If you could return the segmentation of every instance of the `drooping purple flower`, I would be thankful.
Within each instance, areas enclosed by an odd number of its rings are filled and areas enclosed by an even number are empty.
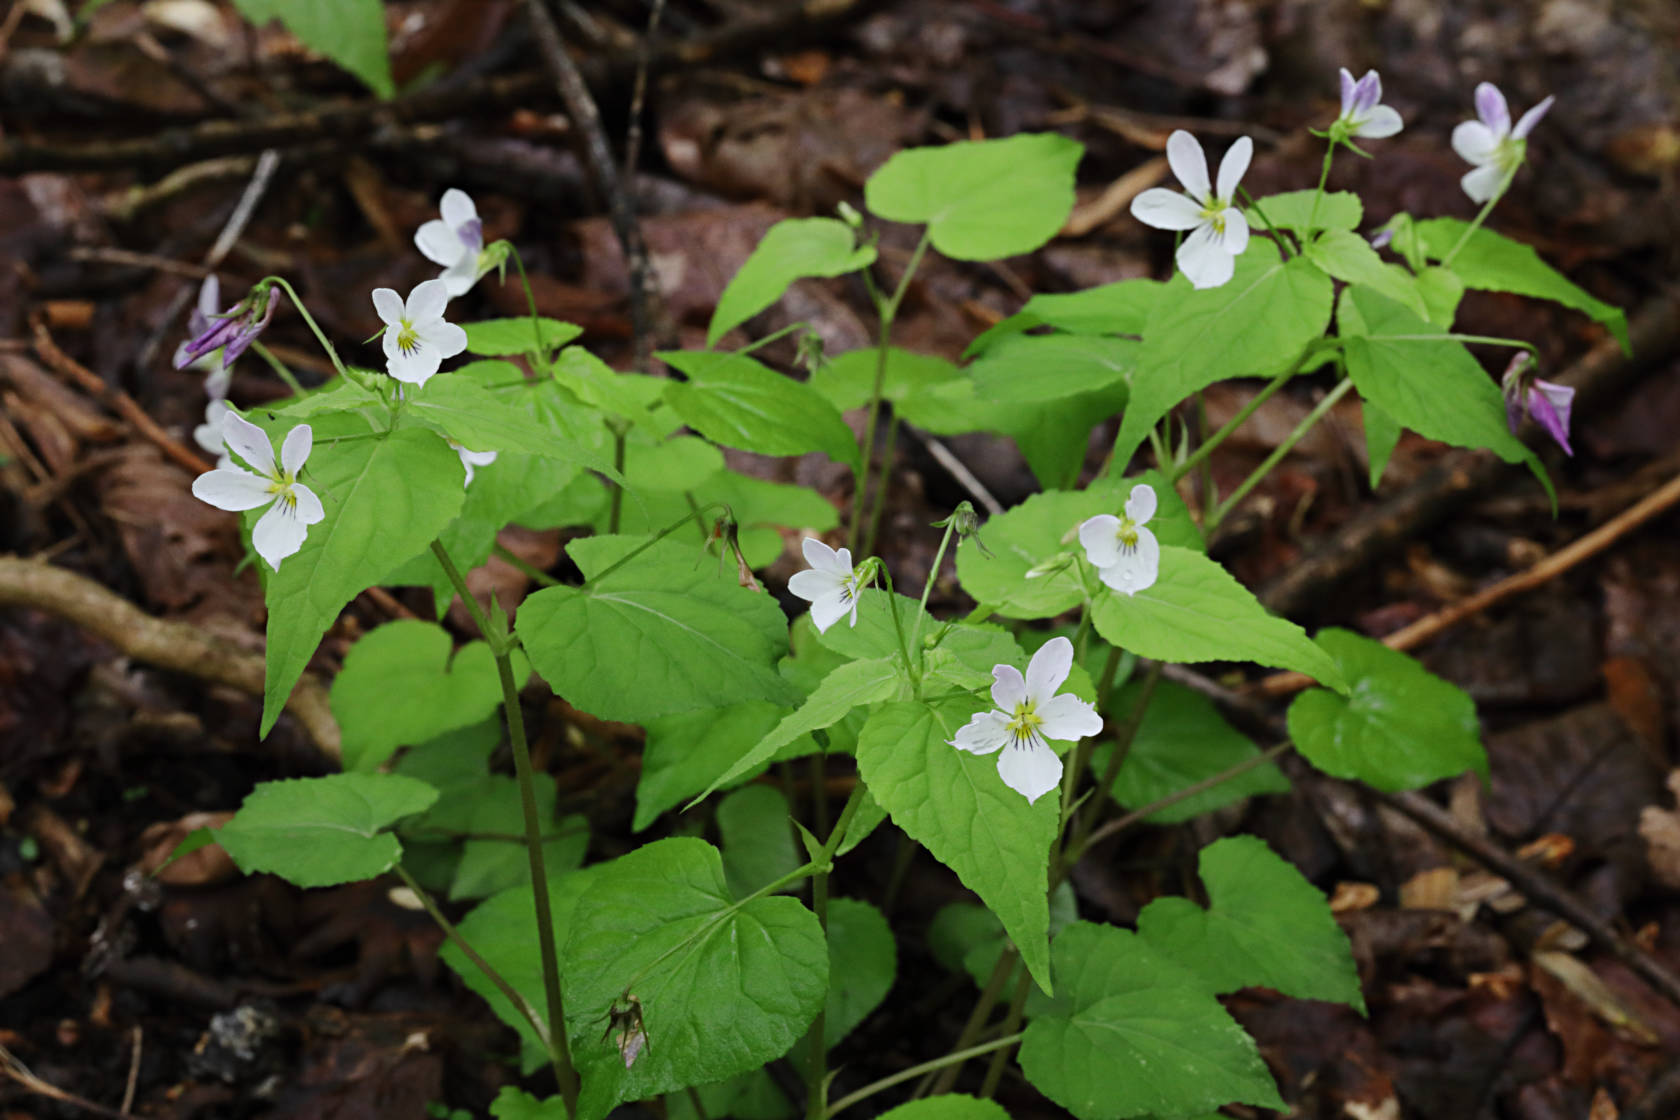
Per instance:
[[[219,349],[223,350],[221,366],[224,370],[244,352],[272,320],[278,301],[272,285],[263,284],[249,292],[240,302],[224,312],[204,312],[204,293],[201,288],[200,307],[189,320],[189,330],[197,326],[197,317],[203,315],[205,324],[176,351],[175,368],[184,368],[200,357]]]
[[[1574,388],[1537,378],[1530,354],[1525,351],[1513,357],[1501,382],[1506,404],[1508,426],[1514,435],[1524,419],[1530,417],[1557,442],[1567,455],[1573,455],[1569,437]]]
[[[1501,91],[1491,83],[1483,82],[1476,87],[1475,104],[1479,120],[1461,122],[1452,133],[1452,147],[1461,157],[1476,166],[1461,179],[1461,186],[1473,201],[1483,203],[1494,197],[1525,159],[1527,136],[1549,110],[1556,98],[1550,95],[1528,110],[1513,127],[1507,102]]]
[[[1335,126],[1344,138],[1355,137],[1373,139],[1390,137],[1402,130],[1403,122],[1397,111],[1381,103],[1382,89],[1380,78],[1374,68],[1356,81],[1345,67],[1339,71],[1341,94],[1341,112]]]

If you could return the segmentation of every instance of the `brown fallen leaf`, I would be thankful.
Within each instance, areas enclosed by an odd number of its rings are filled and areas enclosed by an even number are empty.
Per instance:
[[[1648,863],[1653,874],[1663,885],[1672,889],[1680,889],[1680,811],[1647,804],[1640,812],[1639,835],[1645,844]],[[1680,800],[1680,769],[1670,772],[1667,781],[1668,788]]]

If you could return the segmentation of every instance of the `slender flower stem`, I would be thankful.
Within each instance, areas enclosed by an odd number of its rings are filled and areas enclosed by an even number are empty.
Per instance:
[[[1483,224],[1493,208],[1508,190],[1521,164],[1517,164],[1507,173],[1499,187],[1481,208],[1466,228],[1456,243],[1441,261],[1441,267],[1448,268],[1457,255]]]
[[[826,840],[822,852],[822,861],[812,876],[812,908],[826,936],[828,931],[828,868],[863,800],[866,787],[860,780],[854,787],[834,828]],[[828,1113],[826,1098],[826,1013],[820,1008],[805,1037],[808,1048],[807,1083],[807,1120],[824,1120]]]
[[[1285,234],[1273,224],[1262,208],[1246,189],[1239,185],[1238,190],[1244,200],[1260,219],[1264,226],[1279,246],[1285,260],[1299,253],[1299,247]]]
[[[842,1098],[829,1108],[827,1115],[831,1117],[865,1099],[902,1082],[953,1063],[959,1063],[980,1055],[1015,1045],[1023,1036],[1020,1032],[913,1066],[872,1083]]]
[[[319,325],[288,281],[277,275],[268,275],[257,283],[271,283],[283,289],[290,297],[294,306],[315,336],[339,375],[371,391],[372,387],[363,376],[354,373],[345,365]]]
[[[805,320],[799,320],[758,339],[732,352],[735,356],[742,356],[747,355],[776,341],[796,331],[809,327],[809,322]]]
[[[892,327],[901,302],[930,242],[928,233],[924,231],[894,292],[883,300],[877,299],[880,328],[875,375],[870,397],[861,456],[861,471],[854,489],[854,499],[847,544],[855,551],[858,547],[863,523],[875,436],[882,400]],[[888,462],[883,469],[891,468]]]
[[[617,534],[620,528],[624,490],[623,475],[626,456],[627,428],[625,422],[609,419],[608,424],[614,438],[614,469],[619,477],[618,481],[613,482],[610,498],[608,529],[609,534]]]
[[[498,542],[493,544],[493,554],[540,585],[546,587],[560,586],[562,582],[527,562]]]
[[[549,371],[549,363],[546,345],[542,336],[540,318],[534,297],[534,292],[530,284],[522,258],[517,249],[510,241],[504,241],[519,273],[527,301],[536,349],[533,352],[533,357],[541,366],[540,372],[546,375]]]
[[[1028,969],[1022,968],[1004,1022],[1001,1028],[1007,1037],[1020,1038],[1024,1006],[1034,982]],[[989,1099],[994,1095],[1013,1050],[1013,1046],[998,1049],[992,1053],[979,1093],[980,1098]]]
[[[1340,382],[1296,427],[1290,434],[1207,518],[1204,528],[1210,533],[1223,519],[1289,452],[1310,430],[1354,386],[1350,377]]]
[[[290,370],[265,346],[258,340],[253,339],[250,347],[292,391],[294,395],[302,395],[304,391]]]
[[[483,958],[441,911],[429,894],[399,862],[393,869],[449,940],[456,945],[473,965],[477,967],[533,1029],[546,1050],[550,1047],[550,1033],[547,1025],[530,1004],[510,983]]]
[[[1295,375],[1300,363],[1296,362],[1268,383],[1216,432],[1205,440],[1185,461],[1168,472],[1168,481],[1175,483],[1209,457],[1214,450],[1249,418],[1267,400],[1286,384],[1289,379]]]
[[[950,540],[955,532],[955,523],[953,519],[945,527],[945,531],[935,557],[920,600],[920,611],[913,622],[909,644],[913,648],[919,639],[922,619],[925,615],[928,602]]]
[[[1113,785],[1130,750],[1163,671],[1163,663],[1153,662],[1144,678],[1136,703],[1117,733],[1113,752],[1096,787],[1096,800],[1076,821],[1063,850],[1063,857],[1052,873],[1052,889],[1062,881],[1088,845],[1088,839],[1100,818],[1105,799],[1110,796]]]
[[[1006,940],[990,974],[953,1047],[953,1052],[962,1052],[972,1047],[980,1035],[1000,996],[1019,964],[1019,955],[1014,945]],[[917,1098],[947,1093],[952,1089],[961,1070],[962,1061],[954,1061],[935,1075],[930,1074],[917,1088],[913,1096]]]
[[[727,504],[719,502],[713,502],[684,515],[632,550],[585,581],[584,586],[599,582],[666,537],[677,531],[690,521],[702,518],[714,509],[728,509]]]
[[[1325,192],[1325,188],[1336,148],[1336,143],[1332,141],[1328,144],[1323,162],[1320,176],[1306,226],[1302,236],[1307,236],[1315,232],[1316,214]]]
[[[900,424],[896,411],[889,419],[887,436],[882,449],[881,460],[882,466],[878,477],[862,551],[867,555],[873,552],[886,505],[887,483],[895,453]]]
[[[549,1054],[568,1117],[576,1114],[580,1080],[569,1047],[543,846],[542,826],[535,795],[535,777],[526,738],[518,687],[513,674],[509,650],[471,594],[463,577],[440,541],[434,540],[430,548],[484,635],[491,640],[502,689],[505,714],[520,793],[529,866],[535,903],[539,948],[550,1031]]]

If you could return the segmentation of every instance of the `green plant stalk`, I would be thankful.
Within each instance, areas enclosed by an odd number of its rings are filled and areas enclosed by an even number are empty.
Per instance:
[[[450,941],[454,943],[474,966],[478,968],[531,1026],[546,1050],[551,1046],[548,1026],[524,997],[480,955],[441,911],[428,893],[399,862],[393,869]]]
[[[728,508],[724,503],[714,502],[686,514],[622,557],[605,568],[590,579],[585,580],[583,586],[598,582],[619,569],[662,539],[678,530],[689,521],[702,517],[713,509]]]
[[[901,422],[895,412],[889,419],[888,431],[881,455],[882,468],[878,476],[863,546],[864,555],[873,553],[886,504],[887,480],[890,474]]]
[[[1096,801],[1086,813],[1080,814],[1064,848],[1064,858],[1059,863],[1052,878],[1056,885],[1071,871],[1072,864],[1086,848],[1088,838],[1100,818],[1104,799],[1110,797],[1113,785],[1131,748],[1163,671],[1163,663],[1153,662],[1144,678],[1137,703],[1117,733],[1114,751],[1096,787]],[[1067,858],[1066,853],[1074,853],[1073,859]]]
[[[1336,147],[1336,142],[1332,141],[1328,143],[1320,175],[1305,231],[1304,236],[1316,232],[1316,213],[1323,198]]]
[[[1019,964],[1019,955],[1013,944],[1006,940],[998,958],[948,1057],[971,1049],[980,1035],[1005,986],[1013,975]],[[935,1074],[930,1074],[916,1089],[913,1098],[947,1093],[953,1088],[961,1070],[962,1060],[952,1062]]]
[[[1175,483],[1208,458],[1215,449],[1236,430],[1263,404],[1292,378],[1302,362],[1298,359],[1289,368],[1272,379],[1229,420],[1218,430],[1204,441],[1184,462],[1168,471],[1168,481]]]
[[[277,275],[269,275],[259,280],[258,284],[271,283],[283,289],[290,297],[294,306],[315,336],[339,375],[371,392],[374,388],[361,375],[352,373],[342,361],[316,321],[290,284],[284,278]]]
[[[1021,1040],[1023,1034],[1017,1033],[931,1060],[909,1068],[867,1085],[836,1102],[828,1111],[827,1116],[831,1117],[865,1099],[902,1082],[953,1063],[959,1063],[990,1052],[1014,1045]]]
[[[619,480],[612,483],[608,527],[610,534],[617,534],[620,528],[624,490],[623,474],[626,456],[626,445],[627,429],[622,422],[614,423],[609,420],[609,427],[612,432],[614,441],[614,468]]]
[[[504,241],[519,273],[527,301],[535,345],[532,355],[540,367],[539,372],[545,375],[550,373],[547,349],[542,336],[540,318],[526,270],[520,254],[511,241]]]
[[[1441,261],[1441,267],[1449,268],[1453,260],[1478,229],[1482,226],[1494,207],[1508,190],[1521,166],[1519,161],[1505,176],[1498,189],[1483,205],[1452,248]]]
[[[861,456],[861,473],[854,488],[854,500],[847,544],[855,551],[858,547],[866,503],[876,429],[881,405],[892,328],[900,304],[907,291],[909,283],[930,243],[929,232],[925,230],[913,252],[907,267],[893,293],[884,300],[877,298],[880,329],[875,375],[870,397]]]
[[[1022,1038],[1021,1026],[1024,1010],[1024,1006],[1034,982],[1029,971],[1023,969],[1018,979],[1001,1029],[1007,1037],[1018,1039]],[[994,1095],[1013,1049],[1012,1045],[998,1049],[992,1053],[979,1093],[980,1098],[989,1099]]]
[[[535,776],[526,739],[518,686],[513,674],[509,647],[495,637],[496,632],[471,594],[462,575],[439,540],[432,541],[431,549],[482,633],[491,641],[503,694],[504,709],[520,792],[529,867],[532,882],[547,1015],[551,1026],[549,1052],[559,1088],[568,1116],[575,1116],[579,1089],[579,1077],[570,1051],[543,849],[542,825],[535,797]]]
[[[1344,378],[1306,417],[1302,419],[1283,442],[1209,515],[1205,528],[1210,534],[1223,519],[1289,452],[1310,430],[1353,386],[1352,378]]]
[[[1093,831],[1080,850],[1072,853],[1068,862],[1075,863],[1085,850],[1110,837],[1122,833],[1155,813],[1179,803],[1275,760],[1290,749],[1293,744],[1286,740],[1253,757],[1128,813]]]
[[[809,322],[805,320],[799,320],[751,342],[732,352],[737,356],[744,356],[766,346],[791,333],[809,326]]]
[[[931,592],[936,581],[951,538],[955,531],[955,522],[946,525],[920,600],[920,612],[914,621],[911,631],[909,645],[914,649],[919,639],[922,619],[925,615]]]
[[[271,351],[258,340],[253,339],[250,347],[273,371],[288,387],[297,396],[301,396],[304,392],[292,373]]]
[[[560,586],[562,582],[547,573],[542,571],[516,555],[497,541],[492,547],[493,554],[540,585],[546,587]]]
[[[1238,191],[1244,200],[1260,219],[1265,228],[1279,246],[1285,260],[1300,253],[1300,249],[1289,237],[1273,224],[1262,208],[1246,189],[1238,185]]]
[[[881,569],[889,598],[888,604],[901,654],[904,660],[906,671],[911,676],[913,691],[920,700],[921,678],[917,660],[912,659],[909,643],[907,642],[899,612],[896,593],[890,575],[883,566]]]
[[[1217,503],[1217,496],[1210,458],[1205,456],[1201,460],[1200,495],[1199,509],[1206,510]],[[1205,396],[1203,390],[1198,390],[1195,395],[1197,419],[1197,436],[1200,444],[1207,444],[1209,437],[1209,424]]]
[[[828,930],[828,887],[829,867],[862,801],[866,787],[860,780],[855,786],[822,850],[822,863],[816,867],[812,875],[812,908],[823,930],[826,942]],[[827,1115],[826,1090],[827,1075],[825,1038],[826,1022],[826,1004],[819,1010],[806,1035],[809,1059],[806,1071],[808,1120],[824,1120]]]

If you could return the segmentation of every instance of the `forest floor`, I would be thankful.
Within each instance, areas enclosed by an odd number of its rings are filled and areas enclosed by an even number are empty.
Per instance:
[[[783,216],[833,212],[893,151],[920,144],[1055,129],[1086,145],[1074,221],[1040,253],[991,266],[930,260],[911,287],[894,342],[950,359],[1033,292],[1071,291],[1170,268],[1170,241],[1128,217],[1126,201],[1167,174],[1158,157],[1169,130],[1256,138],[1253,194],[1313,185],[1339,68],[1378,68],[1407,128],[1371,161],[1341,160],[1330,185],[1363,194],[1369,229],[1397,210],[1471,217],[1448,137],[1480,79],[1499,83],[1517,109],[1558,96],[1493,227],[1527,243],[1634,323],[1632,360],[1587,319],[1550,303],[1472,292],[1460,329],[1535,341],[1546,373],[1579,383],[1573,457],[1542,450],[1560,494],[1556,516],[1529,474],[1407,434],[1376,493],[1367,485],[1357,408],[1336,411],[1223,525],[1211,551],[1274,609],[1310,628],[1337,624],[1379,638],[1469,601],[1473,605],[1412,652],[1478,701],[1493,773],[1392,800],[1285,765],[1295,787],[1178,826],[1137,829],[1082,863],[1073,880],[1082,913],[1121,924],[1184,877],[1198,847],[1231,830],[1256,832],[1330,894],[1354,947],[1370,1014],[1248,990],[1226,1002],[1258,1041],[1295,1118],[1651,1119],[1680,1116],[1680,661],[1680,558],[1672,481],[1680,474],[1680,196],[1680,20],[1666,3],[1298,0],[836,0],[821,19],[787,18],[787,3],[671,0],[659,42],[720,46],[663,60],[651,84],[635,196],[663,307],[663,344],[699,347],[719,292],[765,230]],[[421,1117],[431,1101],[479,1114],[513,1080],[511,1033],[436,960],[441,935],[377,884],[307,892],[206,860],[159,884],[143,877],[202,818],[234,809],[257,782],[328,772],[331,762],[292,715],[259,743],[260,697],[187,670],[193,634],[260,656],[263,602],[230,518],[191,497],[202,376],[170,362],[206,269],[231,293],[269,272],[289,276],[335,340],[352,351],[380,325],[362,292],[430,277],[409,236],[452,185],[476,197],[487,235],[520,247],[541,313],[583,326],[582,342],[620,367],[634,361],[625,259],[515,0],[391,0],[396,78],[417,88],[378,114],[355,84],[272,27],[252,32],[225,4],[109,2],[68,46],[35,6],[13,0],[0,31],[0,1053],[0,1117]],[[578,715],[537,685],[524,695],[539,754],[604,859],[628,849],[640,743],[609,728],[569,735]],[[972,492],[914,439],[898,442],[881,552],[901,589],[917,592],[932,572],[938,519]],[[927,1059],[924,1041],[953,1038],[973,995],[961,974],[942,988],[901,984],[843,1048],[839,1064],[886,1072]],[[568,24],[615,144],[623,140],[646,3],[602,1]],[[752,334],[810,320],[833,353],[873,343],[861,285],[803,282]],[[897,902],[901,978],[940,973],[922,934],[937,907],[962,895],[926,857],[911,862]],[[1217,460],[1226,492],[1277,446],[1315,402],[1306,377],[1262,407]],[[397,615],[430,611],[429,592],[402,589],[353,603],[312,664],[329,678],[355,636]],[[1037,487],[1008,441],[959,436],[949,448],[1005,506]],[[900,850],[883,834],[836,871],[837,890],[879,900]],[[282,313],[272,349],[313,385],[331,372],[296,317]],[[1231,719],[1263,736],[1284,699],[1237,671],[1218,680],[1245,700]],[[464,299],[484,315],[525,313],[517,280],[483,283]],[[231,399],[252,406],[286,393],[254,360],[236,366]],[[558,561],[562,534],[510,531],[503,543],[539,568]],[[849,476],[810,456],[793,477],[849,504]],[[1240,410],[1259,384],[1233,380],[1205,395],[1213,425]],[[1016,1118],[1054,1114],[1027,1086],[1006,1078],[998,1097]],[[478,577],[510,605],[527,589],[519,571],[496,561]],[[82,581],[32,585],[8,555],[44,561]],[[950,569],[939,572],[932,604],[946,615],[968,608]],[[1569,567],[1545,559],[1608,523],[1600,545]],[[1471,598],[1539,565],[1539,579],[1490,605]],[[882,267],[900,268],[912,240],[888,228]],[[778,593],[797,565],[792,547],[765,575]],[[1596,924],[1560,923],[1571,901]],[[1613,521],[1645,500],[1650,520]],[[792,348],[760,355],[788,369]]]

